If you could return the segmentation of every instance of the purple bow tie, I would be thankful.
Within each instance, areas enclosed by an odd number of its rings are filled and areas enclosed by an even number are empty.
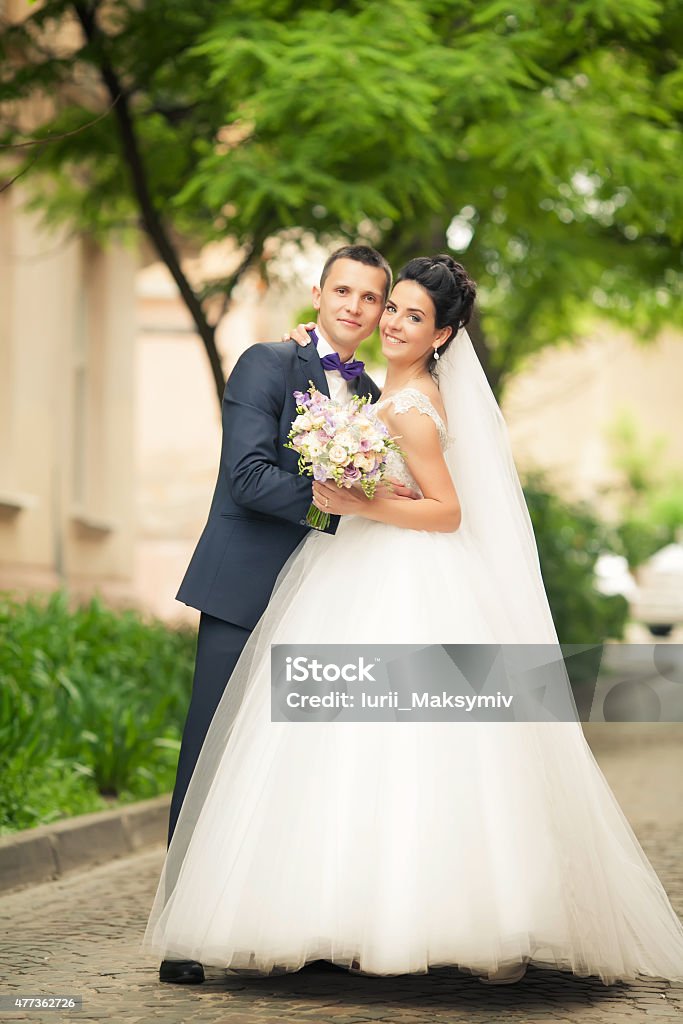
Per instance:
[[[338,371],[344,380],[348,381],[360,376],[364,370],[364,362],[357,360],[353,360],[346,362],[342,362],[338,353],[334,352],[321,357],[321,364],[324,370]],[[318,342],[318,338],[315,331],[310,331],[311,338],[317,346]]]
[[[364,362],[357,360],[353,360],[346,362],[342,362],[338,353],[334,352],[320,358],[322,366],[325,370],[338,370],[345,381],[351,380],[361,375],[364,369]]]

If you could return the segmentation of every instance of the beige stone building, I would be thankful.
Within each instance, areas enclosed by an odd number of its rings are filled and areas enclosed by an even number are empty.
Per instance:
[[[538,354],[523,372],[513,379],[505,395],[505,411],[516,456],[522,466],[544,468],[560,493],[572,497],[588,499],[609,515],[611,504],[603,491],[615,479],[610,433],[617,419],[625,414],[632,419],[646,448],[661,438],[662,469],[683,475],[683,334],[672,329],[663,330],[655,342],[640,342],[632,335],[604,322],[597,322],[579,345],[547,350]]]
[[[134,255],[114,244],[105,252],[83,238],[43,233],[34,217],[22,211],[22,188],[15,186],[0,194],[0,589],[45,590],[67,584],[77,595],[99,590],[112,601],[134,600],[133,572],[136,528],[134,446],[134,353],[136,334],[135,285],[136,263]]]

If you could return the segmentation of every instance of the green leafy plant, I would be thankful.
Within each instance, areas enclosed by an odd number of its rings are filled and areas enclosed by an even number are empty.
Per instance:
[[[72,610],[65,592],[21,601],[0,594],[0,831],[9,831],[104,807],[112,800],[127,801],[156,795],[172,788],[182,726],[189,701],[195,638],[191,630],[170,630],[158,622],[145,622],[133,611],[118,613],[107,609],[98,599]]]
[[[541,473],[528,475],[523,486],[537,540],[542,572],[553,616],[560,641],[567,644],[599,644],[607,638],[621,638],[628,615],[628,604],[621,595],[607,596],[596,590],[594,572],[600,552],[614,550],[617,541],[613,529],[601,521],[587,504],[566,502],[550,491]]]
[[[608,439],[612,447],[613,464],[619,475],[619,481],[604,489],[616,505],[618,521],[616,531],[621,549],[633,570],[641,565],[658,550],[675,540],[683,525],[683,475],[668,468],[665,461],[667,442],[664,436],[647,439],[632,413],[625,410],[620,413],[608,430]]]

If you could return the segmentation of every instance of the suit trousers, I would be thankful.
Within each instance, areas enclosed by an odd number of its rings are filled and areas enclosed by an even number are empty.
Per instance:
[[[250,635],[251,630],[201,612],[192,693],[187,717],[184,728],[174,789],[171,802],[168,837],[170,843],[184,798],[202,746],[214,714],[237,662]]]

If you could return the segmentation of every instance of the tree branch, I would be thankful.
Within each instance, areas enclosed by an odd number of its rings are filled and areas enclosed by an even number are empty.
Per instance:
[[[241,262],[232,274],[222,281],[222,290],[224,290],[224,297],[220,311],[214,324],[215,328],[225,315],[229,307],[233,290],[246,272],[253,264],[268,234],[264,226],[260,225],[255,230],[251,241],[247,247],[246,253]]]
[[[132,187],[140,209],[142,225],[158,254],[169,270],[188,309],[208,355],[219,403],[222,402],[225,380],[215,340],[215,329],[208,321],[200,302],[182,269],[180,262],[150,191],[146,170],[138,142],[128,96],[115,70],[106,57],[102,44],[106,37],[96,22],[96,6],[75,2],[73,6],[86,38],[98,55],[98,65],[101,78],[113,102],[121,143],[130,174]]]
[[[50,134],[42,138],[33,139],[15,143],[0,144],[0,149],[18,149],[44,145],[58,141],[79,134],[93,126],[108,116],[120,98],[118,95],[110,104],[104,112],[92,120],[76,129],[57,134]]]
[[[0,186],[0,195],[8,189],[34,165],[40,156],[40,153],[34,157],[34,159],[24,164],[24,165],[20,171],[7,181],[2,183]]]

